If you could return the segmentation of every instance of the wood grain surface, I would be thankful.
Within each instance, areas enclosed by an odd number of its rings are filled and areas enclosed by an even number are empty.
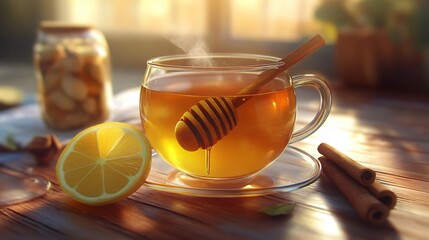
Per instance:
[[[376,171],[378,181],[392,189],[398,196],[397,206],[391,211],[387,223],[381,226],[375,227],[363,223],[352,207],[331,182],[324,176],[311,185],[292,192],[256,197],[234,198],[202,198],[162,192],[143,187],[127,199],[111,205],[102,207],[92,207],[83,205],[73,201],[61,191],[55,177],[54,162],[49,167],[34,167],[34,173],[42,175],[52,182],[52,188],[46,196],[26,203],[0,208],[0,239],[7,239],[427,239],[427,229],[429,222],[429,104],[427,97],[335,89],[332,113],[325,124],[314,134],[307,139],[294,145],[319,158],[317,147],[321,142],[326,142],[356,160],[363,165]],[[300,105],[298,126],[310,120],[318,106],[317,99],[305,90],[299,92]],[[270,217],[259,212],[263,208],[273,204],[297,202],[294,212],[288,216]]]

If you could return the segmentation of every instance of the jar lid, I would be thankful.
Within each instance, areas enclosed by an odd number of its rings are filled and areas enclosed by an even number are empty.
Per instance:
[[[48,32],[77,32],[86,31],[92,29],[93,27],[92,25],[79,23],[62,22],[58,21],[42,21],[39,26],[39,31]]]

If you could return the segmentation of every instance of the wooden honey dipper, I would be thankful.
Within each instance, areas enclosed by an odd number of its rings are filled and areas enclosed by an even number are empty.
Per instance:
[[[195,151],[200,148],[204,149],[208,149],[226,135],[237,125],[236,108],[240,106],[251,98],[249,97],[236,97],[232,98],[220,97],[211,97],[200,101],[194,105],[186,112],[182,116],[176,125],[175,130],[175,135],[178,142],[182,148],[188,151]],[[276,68],[267,70],[261,73],[256,80],[240,91],[238,95],[243,95],[257,93],[260,87],[264,85],[292,66],[324,45],[325,41],[321,35],[317,35],[312,38],[293,51],[288,56],[278,61],[283,64]]]

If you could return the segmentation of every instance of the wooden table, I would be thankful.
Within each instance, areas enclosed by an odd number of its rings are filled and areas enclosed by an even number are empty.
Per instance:
[[[311,137],[295,145],[316,157],[320,156],[316,147],[322,142],[326,142],[377,172],[377,179],[395,192],[398,196],[397,206],[391,211],[387,224],[376,227],[370,226],[362,222],[352,207],[329,180],[323,176],[310,186],[291,192],[256,197],[234,198],[203,198],[162,192],[143,187],[130,197],[115,204],[102,207],[86,206],[73,201],[60,190],[54,172],[54,163],[47,167],[35,167],[35,174],[39,174],[52,181],[52,189],[43,197],[26,203],[0,208],[0,239],[40,238],[59,239],[63,238],[82,239],[132,239],[136,238],[159,239],[346,239],[350,238],[363,239],[427,239],[429,222],[429,103],[426,97],[404,96],[392,94],[335,89],[332,113],[325,124]],[[289,216],[270,217],[259,212],[262,208],[274,204],[292,202],[298,204]],[[311,118],[311,112],[318,107],[317,101],[304,91],[300,107],[300,121],[304,122]]]

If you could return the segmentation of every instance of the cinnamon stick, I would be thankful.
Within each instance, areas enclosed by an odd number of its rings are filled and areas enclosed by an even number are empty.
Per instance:
[[[396,194],[386,187],[380,183],[374,180],[375,176],[375,172],[372,170],[364,167],[347,156],[325,143],[321,143],[318,148],[319,152],[323,154],[327,159],[333,162],[366,188],[369,192],[373,194],[377,199],[389,209],[392,209],[396,204],[397,198]],[[367,184],[372,181],[373,183]],[[368,180],[365,182],[362,180]],[[351,174],[354,173],[354,175]]]
[[[323,172],[337,187],[351,204],[357,212],[364,222],[368,223],[372,225],[378,225],[383,224],[386,220],[388,216],[389,212],[387,207],[385,206],[361,185],[346,174],[346,172],[325,157],[320,157],[319,159],[322,165]]]
[[[35,136],[31,141],[24,149],[32,154],[33,154],[35,158],[38,165],[45,166],[49,164],[56,156],[60,151],[61,153],[63,147],[58,139],[55,134],[47,135]]]
[[[396,205],[397,197],[395,193],[377,181],[376,181],[367,187],[367,189],[383,204],[388,208],[391,209]]]
[[[372,170],[363,166],[349,157],[342,153],[337,150],[331,146],[325,143],[321,143],[318,147],[318,151],[328,159],[333,162],[342,169],[348,174],[362,185],[367,186],[373,183],[377,174]]]

